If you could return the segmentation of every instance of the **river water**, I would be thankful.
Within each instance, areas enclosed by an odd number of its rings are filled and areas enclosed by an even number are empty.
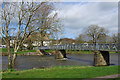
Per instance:
[[[94,55],[92,54],[68,54],[67,57],[69,59],[65,60],[58,60],[53,57],[55,56],[17,56],[16,63],[16,68],[19,70],[29,69],[38,68],[46,67],[61,66],[76,66],[74,65],[78,66],[76,65],[89,66],[93,66],[94,59]],[[118,65],[119,60],[118,57],[120,54],[114,53],[115,54],[110,54],[110,64],[113,65]],[[6,56],[2,56],[2,67],[3,71],[5,69],[7,69],[8,57]]]

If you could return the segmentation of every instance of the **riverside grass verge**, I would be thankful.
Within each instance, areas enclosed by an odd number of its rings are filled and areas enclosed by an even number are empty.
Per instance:
[[[120,66],[108,66],[101,67],[85,66],[58,66],[54,67],[41,69],[34,69],[28,70],[16,71],[12,70],[14,71],[6,71],[2,72],[2,78],[92,78],[104,76],[118,74],[120,73],[118,70],[118,67],[120,67]]]
[[[21,52],[19,48],[17,54],[20,55],[24,54],[26,52],[36,52],[36,50],[27,50],[27,49],[22,51]],[[7,55],[7,48],[0,48],[0,50],[3,54],[6,53]],[[10,49],[12,54],[14,53],[14,49],[12,48]]]
[[[94,51],[84,50],[66,50],[66,53],[69,54],[94,54]],[[22,55],[27,52],[36,52],[36,50],[27,50],[27,49],[20,51],[20,48],[17,53],[18,55]],[[6,54],[7,56],[7,48],[0,48],[0,51],[3,53],[1,54]],[[54,50],[45,50],[45,52],[50,53]],[[13,54],[14,53],[14,49],[12,47],[11,49],[11,53]],[[114,51],[109,51],[109,53],[117,53]],[[120,52],[116,52],[119,53],[120,53]]]

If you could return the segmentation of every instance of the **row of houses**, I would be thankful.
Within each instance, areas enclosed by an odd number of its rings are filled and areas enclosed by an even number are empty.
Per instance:
[[[48,40],[48,39],[43,41],[43,45],[45,46],[54,45],[67,44],[74,44],[75,42],[75,40],[68,38],[61,38],[63,39],[55,40]],[[41,46],[41,41],[36,41],[38,40],[32,42],[33,47],[34,46]],[[10,46],[13,46],[15,44],[15,40],[10,40]],[[23,46],[26,47],[29,45],[26,43],[24,43]],[[6,47],[6,45],[0,45],[0,47]]]

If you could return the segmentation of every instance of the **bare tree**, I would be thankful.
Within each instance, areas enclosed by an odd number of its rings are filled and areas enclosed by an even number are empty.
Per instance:
[[[35,7],[33,2],[31,3],[23,3],[25,2],[17,3],[13,3],[15,4],[4,2],[6,3],[3,3],[4,6],[2,12],[3,10],[2,21],[3,21],[2,26],[2,30],[1,34],[4,39],[4,40],[6,43],[6,44],[8,51],[8,55],[9,53],[8,59],[9,61],[8,66],[11,66],[8,68],[10,68],[14,67],[16,56],[18,54],[16,54],[18,50],[20,45],[24,42],[25,38],[29,37],[29,34],[30,36],[33,31],[34,33],[34,31],[39,29],[39,27],[35,28],[34,26],[30,26],[31,21],[32,23],[34,12],[44,3],[41,3],[36,6]],[[10,29],[15,28],[16,30],[16,34],[17,32],[15,42],[14,53],[13,58],[11,61],[10,46],[10,40],[9,36],[12,35],[9,33],[13,31]],[[16,18],[18,22],[14,23],[14,24],[18,25],[18,27],[16,26],[17,27],[12,27],[11,24],[13,19],[14,21],[13,17],[15,17]],[[17,10],[15,11],[14,12],[13,8],[15,9],[16,6]],[[28,29],[32,29],[29,31],[28,33]],[[22,36],[22,39],[19,38]],[[16,11],[16,15],[15,13]],[[17,23],[19,24],[16,24]]]
[[[12,63],[12,67],[14,67],[15,62],[17,54],[17,52],[21,44],[23,44],[24,40],[29,37],[32,33],[39,29],[41,27],[36,27],[33,25],[31,25],[32,22],[36,20],[36,19],[33,18],[35,13],[37,10],[38,9],[45,3],[42,2],[38,4],[32,2],[26,3],[27,2],[22,2],[17,4],[16,5],[18,9],[17,10],[19,11],[16,11],[18,15],[16,16],[18,19],[18,28],[16,30],[17,33],[15,41],[14,53]],[[19,38],[22,37],[21,39]]]
[[[118,34],[112,34],[112,43],[113,43],[117,44],[118,42]]]
[[[108,32],[105,28],[97,26],[98,25],[90,25],[86,31],[86,32],[88,36],[88,40],[89,39],[93,42],[91,43],[95,43],[93,44],[100,42],[101,40],[104,41],[106,36]]]
[[[2,37],[6,44],[6,46],[8,50],[8,68],[9,68],[13,67],[10,65],[12,64],[11,61],[12,63],[11,59],[10,46],[10,36],[12,31],[12,27],[9,27],[12,25],[10,25],[12,18],[13,20],[14,14],[14,10],[12,8],[14,3],[10,3],[6,2],[7,3],[3,2],[1,8],[1,13],[3,14],[0,15],[2,20],[0,21],[2,21],[1,26],[2,24],[1,28],[1,32],[0,33]]]
[[[24,2],[12,3],[8,3],[7,2],[3,3],[4,7],[2,9],[2,14],[3,12],[2,19],[2,29],[1,27],[2,31],[1,34],[4,39],[5,42],[7,46],[9,56],[8,58],[9,62],[9,66],[11,66],[8,68],[13,68],[14,66],[17,55],[17,52],[20,47],[24,42],[32,33],[40,31],[41,37],[41,41],[43,41],[43,38],[48,32],[51,33],[55,30],[57,30],[57,28],[55,28],[57,25],[58,19],[56,19],[57,14],[55,14],[51,15],[52,11],[53,11],[53,7],[51,3],[47,2],[42,2],[38,3],[34,2]],[[15,36],[14,38],[15,42],[14,47],[14,54],[11,60],[10,47],[10,40],[9,36]]]
[[[37,16],[37,21],[33,23],[36,23],[36,26],[39,26],[40,28],[38,32],[40,35],[38,36],[41,36],[37,39],[40,40],[37,42],[41,41],[40,45],[43,46],[43,41],[45,40],[45,36],[48,35],[49,36],[53,36],[53,34],[54,34],[61,31],[61,27],[62,27],[60,23],[59,24],[60,20],[57,16],[57,12],[53,11],[54,9],[54,7],[53,3],[45,3],[41,8],[37,10],[35,16],[34,15],[35,19]]]
[[[80,34],[75,40],[76,43],[83,43],[87,41],[84,39],[86,39],[86,35],[84,34]]]

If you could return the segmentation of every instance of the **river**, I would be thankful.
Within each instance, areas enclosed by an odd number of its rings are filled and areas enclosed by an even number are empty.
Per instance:
[[[75,66],[79,65],[82,66],[80,65],[85,66],[93,66],[94,59],[94,55],[92,54],[69,54],[67,55],[68,59],[66,60],[58,60],[53,57],[55,56],[17,56],[15,68],[16,66],[16,69],[21,70],[28,69],[39,68],[46,67],[61,66],[73,66],[77,65]],[[118,57],[120,54],[114,53],[115,54],[110,54],[110,64],[113,65],[118,65],[119,60]],[[7,69],[8,57],[6,56],[2,56],[2,67],[3,71],[5,69]]]

